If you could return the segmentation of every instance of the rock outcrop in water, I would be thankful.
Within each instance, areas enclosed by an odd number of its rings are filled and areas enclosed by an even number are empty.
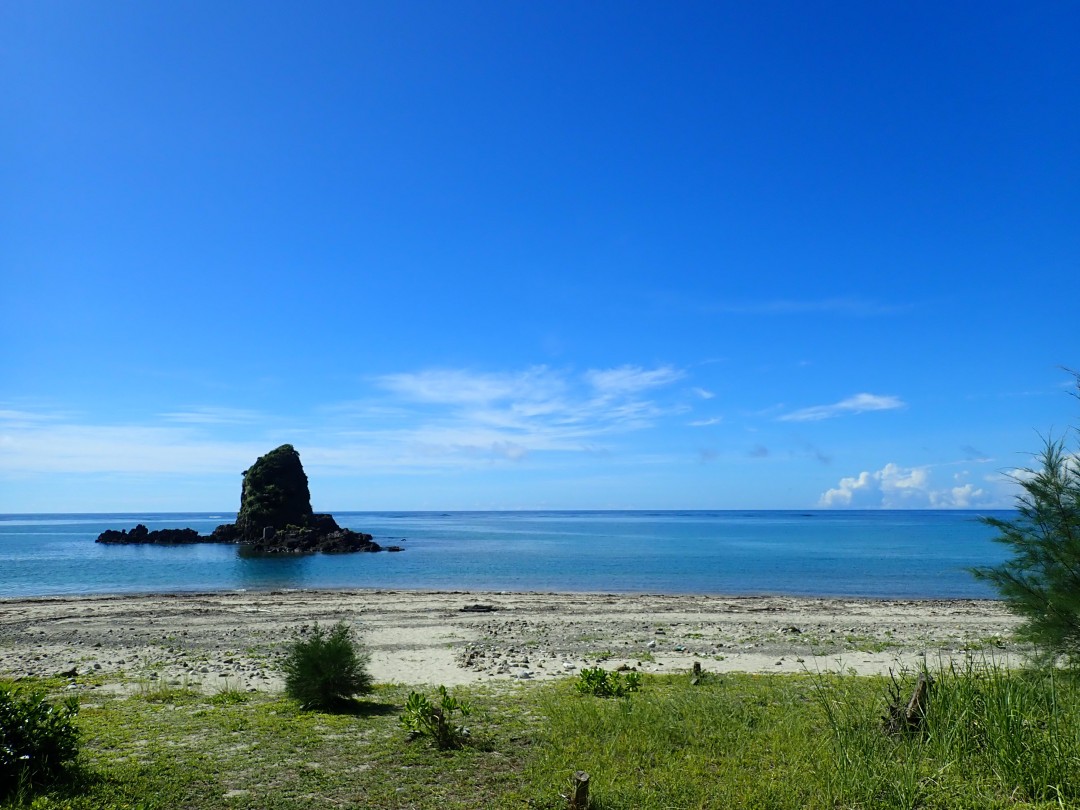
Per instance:
[[[188,528],[182,529],[162,529],[150,531],[144,524],[138,524],[131,530],[107,530],[97,537],[97,542],[109,544],[157,544],[170,545],[189,544],[207,542],[217,542],[213,537],[200,535],[196,530]]]
[[[253,554],[290,554],[315,552],[342,553],[361,551],[373,552],[383,550],[369,535],[340,527],[331,515],[313,513],[308,482],[297,451],[288,443],[259,458],[243,475],[240,507],[236,523],[219,525],[210,536],[199,535],[194,529],[169,529],[149,531],[141,524],[130,531],[107,530],[97,537],[97,542],[117,544],[140,543],[171,544],[209,542],[243,544]]]

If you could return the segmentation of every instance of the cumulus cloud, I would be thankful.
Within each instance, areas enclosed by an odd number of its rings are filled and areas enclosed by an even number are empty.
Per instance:
[[[905,407],[905,403],[898,397],[891,395],[879,395],[867,393],[859,393],[840,401],[832,404],[807,407],[778,417],[779,421],[792,421],[796,422],[817,421],[848,415],[874,411],[892,410]]]
[[[818,503],[825,508],[843,507],[854,508],[965,508],[986,504],[993,499],[989,492],[970,483],[958,484],[951,487],[934,487],[930,466],[906,467],[891,462],[875,472],[863,471],[855,476],[841,478],[838,484],[821,495]]]

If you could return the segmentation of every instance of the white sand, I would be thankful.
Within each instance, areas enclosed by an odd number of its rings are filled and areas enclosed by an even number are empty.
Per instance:
[[[587,666],[632,667],[644,672],[688,671],[696,660],[708,671],[781,672],[852,671],[865,674],[933,666],[971,654],[1011,664],[1021,651],[1008,639],[1018,620],[997,602],[986,600],[917,601],[759,597],[379,591],[270,592],[0,600],[0,677],[14,678],[70,672],[116,676],[109,681],[187,684],[211,691],[229,688],[276,690],[282,686],[276,667],[283,645],[306,626],[348,621],[373,655],[369,669],[378,682],[450,685],[508,679],[534,680],[565,676]],[[493,607],[492,612],[464,612],[461,608],[478,604]]]

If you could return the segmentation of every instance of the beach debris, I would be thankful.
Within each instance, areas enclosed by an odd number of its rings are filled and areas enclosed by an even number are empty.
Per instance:
[[[460,608],[460,612],[485,613],[494,612],[497,608],[493,605],[476,603],[477,604],[466,605]]]
[[[891,685],[891,700],[887,708],[887,713],[882,718],[883,726],[886,734],[893,735],[923,731],[929,703],[929,693],[934,680],[926,671],[919,674],[910,698],[905,704],[902,698],[902,687],[890,670]]]

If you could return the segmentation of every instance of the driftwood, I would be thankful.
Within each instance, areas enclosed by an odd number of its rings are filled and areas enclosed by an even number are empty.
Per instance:
[[[570,780],[571,790],[568,800],[568,810],[587,810],[589,803],[588,797],[590,776],[587,772],[578,770],[574,773]]]
[[[887,715],[883,717],[883,723],[886,733],[893,735],[923,731],[929,703],[929,696],[932,679],[926,672],[919,674],[910,698],[904,705],[901,694],[901,687],[893,676],[892,696]]]
[[[496,610],[495,605],[485,604],[481,604],[477,604],[467,605],[460,608],[460,612],[470,612],[481,613],[492,612]]]

